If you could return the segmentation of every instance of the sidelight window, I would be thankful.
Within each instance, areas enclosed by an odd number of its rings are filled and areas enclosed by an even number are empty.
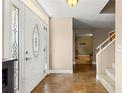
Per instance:
[[[19,38],[18,40],[19,36],[19,9],[13,5],[11,5],[11,54],[12,58],[17,58],[18,60],[19,54]],[[16,61],[14,64],[14,93],[18,93],[17,92],[19,88],[19,84],[18,86],[19,82],[19,61]]]

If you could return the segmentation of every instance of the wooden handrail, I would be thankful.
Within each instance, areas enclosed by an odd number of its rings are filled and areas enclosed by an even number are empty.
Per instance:
[[[100,49],[101,50],[102,45],[103,45],[111,39],[115,34],[116,33],[113,34],[103,42],[95,49]]]

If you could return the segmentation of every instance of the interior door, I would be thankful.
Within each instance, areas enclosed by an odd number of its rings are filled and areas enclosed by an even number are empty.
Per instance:
[[[47,60],[46,59],[46,33],[43,28],[44,26],[44,25],[40,18],[38,17],[27,8],[25,6],[25,93],[30,93],[33,88],[39,83],[44,76],[45,74],[45,64]]]

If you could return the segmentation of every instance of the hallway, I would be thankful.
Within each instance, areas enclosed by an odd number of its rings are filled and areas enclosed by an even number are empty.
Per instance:
[[[51,74],[47,76],[44,80],[39,83],[39,85],[30,93],[107,93],[107,92],[103,86],[97,81],[96,80],[96,72],[95,65],[88,65],[84,64],[86,65],[78,65],[74,66],[74,72],[76,73],[72,74]]]

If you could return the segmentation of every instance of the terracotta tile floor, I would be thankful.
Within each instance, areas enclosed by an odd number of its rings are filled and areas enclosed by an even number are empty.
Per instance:
[[[74,74],[51,74],[47,76],[44,80],[39,83],[39,85],[30,93],[108,93],[104,87],[97,81],[96,80],[96,74],[95,65],[88,65],[84,64],[86,65],[78,65],[74,66]]]

